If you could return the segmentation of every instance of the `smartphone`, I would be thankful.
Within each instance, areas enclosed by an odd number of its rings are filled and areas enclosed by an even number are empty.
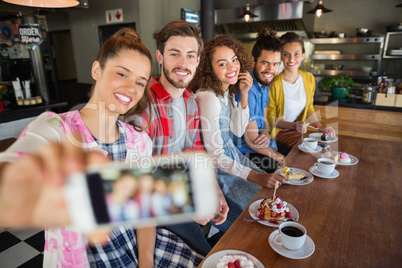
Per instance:
[[[64,192],[66,201],[72,224],[83,232],[89,233],[101,228],[120,225],[128,223],[137,226],[160,224],[169,224],[190,221],[194,218],[200,218],[209,217],[216,212],[218,201],[216,172],[213,164],[207,154],[199,152],[188,154],[143,158],[130,163],[112,163],[88,167],[86,173],[75,173],[68,177]]]

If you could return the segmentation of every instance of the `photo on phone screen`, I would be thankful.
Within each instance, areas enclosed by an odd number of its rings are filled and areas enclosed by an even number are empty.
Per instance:
[[[96,221],[99,224],[103,224],[154,218],[162,218],[166,216],[181,214],[188,214],[194,212],[194,203],[192,195],[191,180],[190,175],[183,164],[177,163],[170,166],[157,166],[150,169],[141,168],[131,169],[102,169],[98,172],[92,173],[87,173],[87,183],[89,191],[90,199]]]

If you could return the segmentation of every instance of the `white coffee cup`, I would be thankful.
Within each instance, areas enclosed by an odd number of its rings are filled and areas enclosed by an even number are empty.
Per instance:
[[[314,166],[316,166],[319,172],[323,174],[330,174],[334,171],[335,167],[335,162],[333,159],[327,158],[319,158],[317,161],[319,162],[314,164]]]
[[[315,151],[318,145],[318,140],[313,138],[304,138],[303,140],[303,144],[304,148],[308,151]]]
[[[306,231],[305,227],[300,224],[296,222],[283,222],[283,223],[279,225],[279,234],[274,238],[274,242],[279,245],[281,245],[287,249],[290,250],[296,250],[300,248],[304,245],[307,231]]]

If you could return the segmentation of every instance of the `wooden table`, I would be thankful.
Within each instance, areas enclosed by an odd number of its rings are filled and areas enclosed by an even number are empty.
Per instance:
[[[315,177],[313,182],[304,186],[284,185],[277,190],[277,194],[284,200],[295,206],[300,215],[300,223],[307,228],[307,235],[311,237],[315,244],[315,252],[309,258],[297,260],[284,257],[276,253],[270,246],[268,240],[269,235],[278,228],[268,227],[256,222],[245,222],[243,218],[250,218],[247,207],[215,246],[207,257],[216,252],[226,249],[232,249],[244,251],[256,257],[267,267],[401,267],[402,263],[402,209],[401,205],[402,187],[402,143],[340,136],[338,142],[331,144],[331,150],[348,152],[359,159],[359,164],[352,166],[337,166],[340,176],[334,179],[326,179]],[[287,166],[308,170],[316,161],[316,156],[304,153],[295,147],[287,158]],[[265,188],[260,190],[251,203],[259,199],[272,196],[274,190]]]

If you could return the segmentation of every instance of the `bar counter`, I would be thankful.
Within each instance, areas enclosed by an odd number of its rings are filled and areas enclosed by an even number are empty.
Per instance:
[[[360,100],[353,100],[353,99],[349,102],[344,102],[338,101],[337,106],[338,104],[338,107],[350,108],[363,109],[372,110],[385,111],[402,112],[402,107],[381,106],[379,106],[372,104],[368,104],[364,103]],[[329,105],[334,105],[335,101],[314,101],[314,105],[326,106]]]
[[[21,119],[37,116],[40,114],[45,111],[51,110],[57,112],[61,112],[57,110],[60,108],[67,107],[68,103],[66,102],[50,102],[49,104],[26,106],[21,106],[10,108],[0,112],[0,123],[3,123]]]

